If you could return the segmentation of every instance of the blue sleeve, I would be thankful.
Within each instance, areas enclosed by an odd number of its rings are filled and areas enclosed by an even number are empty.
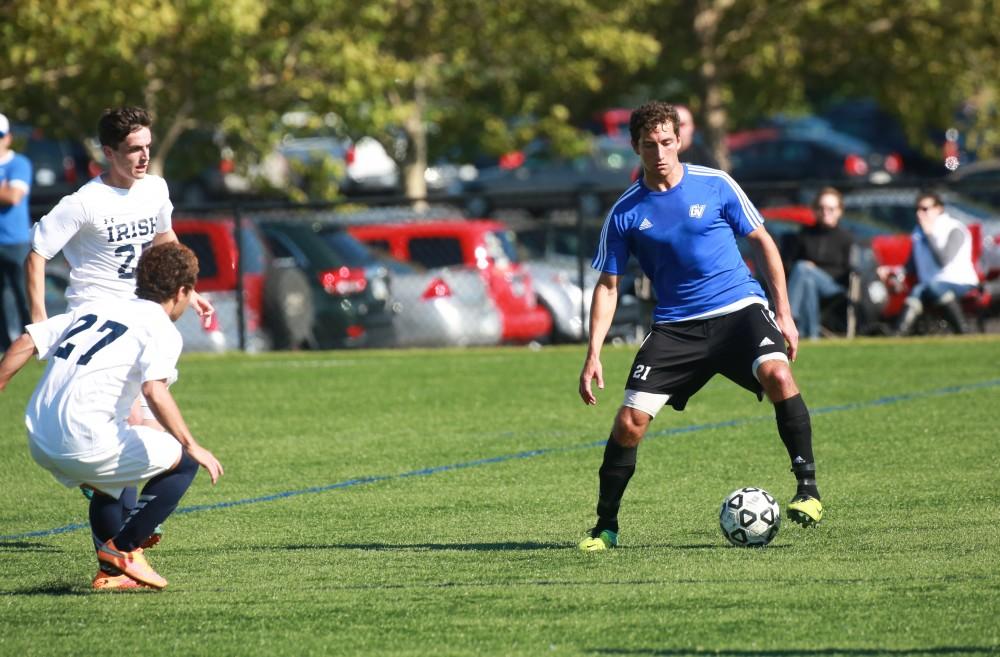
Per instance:
[[[595,255],[592,261],[592,266],[595,270],[611,274],[618,275],[625,273],[629,257],[628,244],[624,232],[622,218],[613,214],[609,214],[604,223]]]
[[[720,192],[724,218],[730,225],[737,236],[746,236],[765,222],[757,210],[741,188],[730,176],[726,175],[720,179]]]

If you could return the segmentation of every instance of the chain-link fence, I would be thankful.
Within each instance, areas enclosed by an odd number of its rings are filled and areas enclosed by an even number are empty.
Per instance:
[[[417,204],[399,197],[353,198],[340,203],[301,205],[242,201],[174,210],[174,227],[180,240],[196,251],[201,267],[199,290],[216,305],[216,316],[206,324],[189,312],[179,323],[187,349],[201,351],[323,348],[473,346],[512,343],[585,342],[591,295],[599,275],[590,266],[607,210],[617,195],[589,189],[551,198],[547,204],[535,194],[520,206],[511,198],[484,217],[472,213],[477,196],[441,197]],[[917,186],[843,187],[848,203],[848,214],[875,232],[908,232],[913,226],[912,202]],[[617,341],[641,340],[654,303],[649,283],[634,264],[623,279],[610,339]],[[979,187],[965,183],[962,196],[949,192],[968,220],[982,224],[985,285],[995,286],[1000,269],[1000,215],[990,206],[967,200],[997,193],[992,182]],[[744,185],[747,195],[761,208],[808,205],[821,184]]]

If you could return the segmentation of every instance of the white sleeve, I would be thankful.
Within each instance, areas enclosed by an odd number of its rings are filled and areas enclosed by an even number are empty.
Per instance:
[[[31,336],[37,350],[39,360],[48,360],[59,343],[61,338],[69,327],[73,317],[73,313],[65,313],[48,318],[41,322],[30,324],[25,327],[25,331]]]
[[[168,385],[176,381],[178,376],[176,365],[181,353],[183,342],[180,334],[171,324],[169,328],[174,330],[164,330],[159,327],[152,328],[144,346],[139,360],[142,382],[160,380],[166,380]]]
[[[52,258],[59,253],[70,239],[79,232],[86,220],[85,210],[82,204],[73,194],[65,197],[47,214],[40,219],[32,228],[31,241],[32,250],[48,260]]]

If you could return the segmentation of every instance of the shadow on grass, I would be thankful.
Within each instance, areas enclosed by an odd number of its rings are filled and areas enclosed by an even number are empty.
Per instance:
[[[0,592],[0,597],[9,596],[51,596],[55,597],[64,596],[84,596],[92,594],[89,589],[83,589],[78,585],[66,583],[51,583],[43,585]]]
[[[524,551],[566,549],[569,545],[561,543],[518,542],[500,542],[496,543],[454,543],[450,544],[432,543],[397,544],[383,543],[354,543],[303,545],[292,545],[282,546],[287,550],[332,550],[401,551],[411,550],[434,551]]]
[[[55,553],[62,552],[62,549],[45,543],[18,541],[14,542],[0,541],[0,552],[42,552]]]
[[[888,648],[820,648],[810,649],[744,650],[722,649],[712,650],[668,649],[598,649],[593,652],[600,655],[645,657],[696,657],[708,654],[726,657],[787,657],[800,655],[806,657],[814,656],[819,657],[877,657],[885,655],[905,655],[922,656],[1000,653],[1000,646],[941,646],[939,647],[898,649]]]

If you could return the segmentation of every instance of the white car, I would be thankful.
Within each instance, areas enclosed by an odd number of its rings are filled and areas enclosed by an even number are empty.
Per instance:
[[[320,137],[287,138],[279,144],[278,152],[288,163],[297,162],[306,166],[327,158],[343,165],[345,175],[340,184],[342,191],[346,194],[376,193],[389,194],[398,192],[400,185],[400,176],[398,166],[379,141],[370,137],[363,137],[355,142],[345,138],[324,136]],[[289,171],[295,167],[288,166]]]

